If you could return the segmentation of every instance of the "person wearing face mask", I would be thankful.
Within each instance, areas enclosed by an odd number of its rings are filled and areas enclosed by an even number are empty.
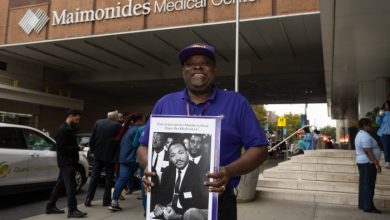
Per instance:
[[[75,133],[75,129],[79,123],[81,116],[81,112],[77,110],[70,110],[67,114],[65,122],[59,127],[55,137],[56,142],[57,160],[59,171],[57,182],[53,189],[48,203],[46,207],[46,214],[61,214],[66,211],[56,208],[56,203],[64,187],[66,191],[68,203],[68,218],[84,218],[87,214],[77,209],[77,202],[75,194],[76,194],[75,168],[79,160],[79,152],[85,147],[77,145],[77,139]]]
[[[387,100],[384,104],[384,105],[379,114],[376,118],[376,122],[380,127],[377,133],[380,137],[383,147],[385,159],[385,168],[390,169],[390,100]]]

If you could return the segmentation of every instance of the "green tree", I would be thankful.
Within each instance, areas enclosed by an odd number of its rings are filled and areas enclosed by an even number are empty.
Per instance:
[[[278,130],[277,123],[278,122],[268,122],[267,120],[267,122],[269,125],[269,130],[270,132],[277,131]]]
[[[324,135],[331,136],[332,139],[335,139],[336,137],[336,128],[328,125],[329,126],[326,126],[320,129],[321,134]]]
[[[300,128],[301,122],[300,120],[301,118],[300,114],[294,114],[290,112],[290,113],[285,114],[284,116],[286,119],[286,121],[287,135],[291,135],[293,133],[298,129]],[[292,137],[291,139],[292,141],[296,140],[296,137]]]
[[[264,127],[267,122],[267,112],[264,106],[265,105],[252,105],[252,107],[259,122],[262,127]]]

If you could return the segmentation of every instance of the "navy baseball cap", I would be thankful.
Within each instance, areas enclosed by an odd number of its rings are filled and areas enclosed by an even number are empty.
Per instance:
[[[182,65],[184,65],[184,62],[190,57],[194,55],[203,55],[208,57],[215,62],[216,61],[215,56],[215,48],[209,45],[202,43],[195,43],[188,46],[180,51],[178,56]]]

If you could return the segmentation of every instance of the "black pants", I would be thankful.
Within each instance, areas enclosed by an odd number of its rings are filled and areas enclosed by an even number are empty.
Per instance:
[[[108,162],[103,161],[95,159],[94,161],[92,174],[87,194],[86,201],[92,201],[94,197],[96,190],[99,178],[104,167],[105,169],[105,174],[106,172],[105,181],[105,188],[103,196],[103,204],[108,206],[111,202],[111,188],[113,187],[114,171],[114,163]]]
[[[68,204],[69,212],[71,212],[77,209],[77,202],[75,194],[76,189],[75,172],[75,167],[73,166],[63,166],[65,167],[60,167],[60,170],[56,185],[55,185],[53,189],[50,197],[48,206],[51,207],[55,206],[57,201],[59,197],[63,191],[64,187],[66,191]]]
[[[375,187],[377,172],[375,165],[370,163],[365,163],[367,164],[356,164],[358,165],[359,175],[359,195],[358,208],[361,209],[368,211],[375,209],[375,207],[373,201],[375,191]]]
[[[237,220],[237,206],[236,195],[234,189],[226,189],[224,193],[220,196],[218,198],[218,220]]]

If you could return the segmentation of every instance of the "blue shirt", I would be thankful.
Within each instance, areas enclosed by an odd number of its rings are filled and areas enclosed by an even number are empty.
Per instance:
[[[135,162],[136,160],[136,148],[133,148],[133,141],[137,131],[140,126],[136,125],[132,126],[130,126],[123,136],[120,142],[120,148],[119,163],[126,163]]]
[[[133,149],[134,148],[138,148],[140,144],[139,139],[144,129],[145,125],[141,126],[140,126],[137,131],[135,135],[134,140],[132,144]]]
[[[357,134],[355,140],[356,158],[356,162],[359,164],[363,164],[371,162],[367,155],[364,151],[363,148],[371,148],[372,151],[375,157],[379,162],[380,160],[381,152],[375,139],[367,132],[363,130],[360,130]]]
[[[179,115],[223,116],[221,127],[220,150],[220,165],[223,166],[227,165],[238,159],[241,154],[241,145],[247,149],[254,147],[267,145],[269,144],[265,136],[264,132],[260,126],[251,106],[247,100],[238,93],[231,91],[227,91],[218,89],[214,89],[213,94],[204,103],[196,104],[190,101],[187,89],[179,92],[169,94],[161,98],[156,104],[151,114]],[[145,127],[144,131],[140,138],[140,142],[147,145],[149,136],[149,121]],[[230,188],[236,187],[239,182],[239,177],[235,177],[230,180],[229,185]]]
[[[313,135],[310,133],[306,133],[304,136],[303,141],[304,139],[305,145],[305,150],[312,150],[313,148]]]
[[[377,116],[376,119],[376,123],[381,126],[380,127],[378,130],[377,134],[380,136],[385,135],[390,135],[390,111],[385,111],[383,115],[381,116]]]

